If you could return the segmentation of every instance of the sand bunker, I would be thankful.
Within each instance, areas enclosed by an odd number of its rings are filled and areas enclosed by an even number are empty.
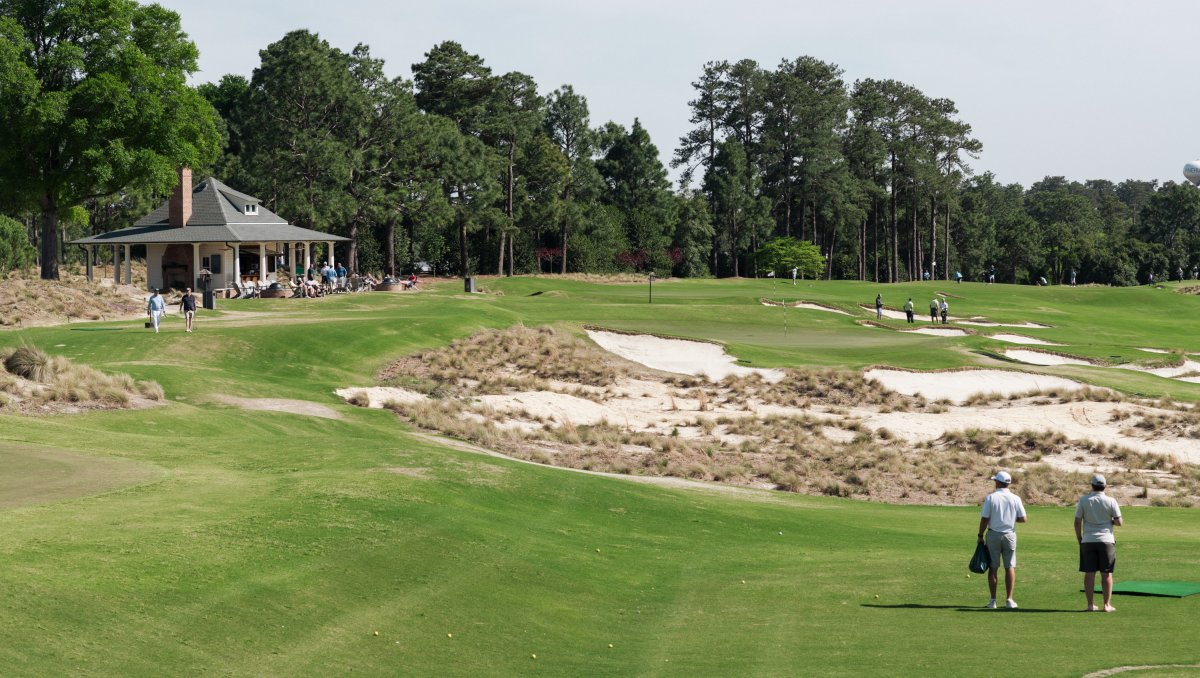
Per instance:
[[[903,311],[885,308],[881,312],[885,318],[897,320],[907,320],[907,314]],[[928,306],[923,309],[918,305],[914,312],[914,319],[918,321],[929,322]],[[859,306],[874,315],[875,311],[874,306],[863,305]],[[952,317],[949,317],[950,320],[958,320]]]
[[[941,327],[926,327],[918,329],[905,331],[911,333],[947,337],[960,337],[967,336],[969,333],[961,329]]]
[[[990,335],[990,338],[1006,342],[1027,345],[1036,345],[1061,346],[1064,344],[1060,344],[1022,335],[1003,333]]]
[[[1060,377],[1021,372],[998,370],[964,370],[948,372],[914,372],[886,369],[872,369],[864,373],[865,378],[876,381],[886,388],[907,395],[921,395],[928,399],[937,400],[945,399],[958,403],[964,402],[973,395],[981,393],[989,394],[994,393],[1004,396],[1052,390],[1072,391],[1088,387],[1084,384]]]
[[[781,370],[744,367],[736,364],[736,359],[726,353],[722,346],[710,343],[666,338],[649,335],[632,335],[606,331],[588,330],[587,335],[600,347],[621,357],[654,369],[696,376],[703,376],[714,381],[719,381],[729,375],[746,376],[757,374],[767,381],[776,382],[783,379],[784,374]]]
[[[340,414],[327,406],[308,401],[270,398],[254,399],[223,395],[214,398],[219,402],[251,410],[271,411],[319,417],[333,419],[341,419]]]
[[[1170,352],[1164,349],[1150,348],[1141,347],[1137,349],[1146,352],[1160,354],[1169,354]]]
[[[830,312],[849,316],[851,314],[839,309],[812,302],[802,301],[790,302],[776,301],[764,298],[760,300],[763,306],[777,307],[786,306],[792,308]]]
[[[973,318],[968,320],[961,320],[955,321],[961,324],[968,325],[988,327],[1006,327],[1031,329],[1040,328],[1048,328],[1052,326],[1033,322],[1011,323],[1005,323],[995,322],[979,318]]]
[[[1015,349],[1002,352],[1006,357],[1030,364],[1046,366],[1071,365],[1094,365],[1089,361],[1075,357],[1038,351]]]
[[[425,395],[411,390],[395,387],[384,387],[351,387],[334,390],[336,394],[345,400],[349,401],[357,397],[363,397],[367,399],[368,407],[378,409],[383,408],[387,402],[407,403],[420,402],[429,399]]]
[[[1131,364],[1119,365],[1120,368],[1144,372],[1167,378],[1178,378],[1184,375],[1195,372],[1200,372],[1200,363],[1192,360],[1185,360],[1181,365],[1176,366],[1152,368]],[[1186,378],[1182,380],[1192,381],[1192,378]]]

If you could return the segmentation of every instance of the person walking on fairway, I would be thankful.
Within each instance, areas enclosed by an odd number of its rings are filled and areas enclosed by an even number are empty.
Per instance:
[[[1123,520],[1117,500],[1105,494],[1106,480],[1103,475],[1096,474],[1091,477],[1092,492],[1081,496],[1075,511],[1074,528],[1079,548],[1079,570],[1084,573],[1084,587],[1087,603],[1087,611],[1099,611],[1094,602],[1094,588],[1096,571],[1101,573],[1103,600],[1103,609],[1106,613],[1115,611],[1111,601],[1116,554],[1113,527],[1123,525]]]
[[[907,318],[907,322],[911,324],[914,323],[914,306],[911,296],[904,305],[904,309]]]
[[[948,302],[943,298],[940,302],[940,307],[941,324],[948,324]]]
[[[995,489],[983,502],[979,524],[978,543],[985,543],[988,549],[991,563],[988,574],[990,598],[986,608],[995,610],[999,568],[1002,564],[1005,570],[1006,609],[1017,609],[1018,605],[1014,600],[1017,537],[1015,530],[1016,523],[1027,523],[1026,511],[1020,498],[1008,490],[1013,479],[1007,471],[1000,471],[990,478],[995,484]]]
[[[153,293],[149,299],[147,308],[148,314],[151,318],[152,325],[155,333],[159,332],[160,319],[165,311],[165,300],[161,297],[158,289],[154,289]]]
[[[938,323],[939,310],[939,306],[938,299],[935,298],[931,300],[929,307],[931,318],[931,323]]]
[[[876,314],[877,320],[882,320],[883,316],[883,301],[881,295],[877,294],[876,298],[875,303]]]
[[[196,300],[191,288],[189,286],[181,299],[180,304],[180,310],[184,315],[186,323],[186,327],[185,331],[188,333],[192,332],[193,326],[193,321],[196,310]]]

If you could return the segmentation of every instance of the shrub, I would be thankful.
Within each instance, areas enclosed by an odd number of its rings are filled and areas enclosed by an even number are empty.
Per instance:
[[[51,380],[53,373],[50,357],[43,350],[30,346],[21,346],[14,351],[4,360],[4,366],[7,371],[22,378],[41,383],[45,383]]]

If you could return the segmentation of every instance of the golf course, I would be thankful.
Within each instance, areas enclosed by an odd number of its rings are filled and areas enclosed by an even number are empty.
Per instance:
[[[886,285],[850,281],[662,280],[521,276],[481,279],[482,293],[464,295],[461,281],[433,282],[416,292],[344,294],[317,299],[235,299],[198,314],[193,334],[171,313],[157,335],[138,318],[32,327],[0,333],[0,347],[33,346],[79,364],[161,385],[163,399],[133,407],[46,413],[0,409],[0,675],[454,676],[531,675],[576,676],[958,676],[1082,676],[1119,667],[1151,667],[1128,676],[1200,676],[1200,597],[1116,596],[1116,614],[1084,614],[1070,504],[1047,489],[1019,528],[1018,610],[986,610],[986,576],[967,572],[988,475],[944,471],[962,490],[946,497],[929,487],[905,499],[887,493],[916,455],[957,453],[992,422],[1010,434],[1003,412],[1023,408],[1101,406],[1160,428],[1129,424],[1122,441],[1104,443],[1103,468],[1126,483],[1115,580],[1200,580],[1196,484],[1200,473],[1190,415],[1200,396],[1188,355],[1200,352],[1200,297],[1177,285],[1049,287],[921,282]],[[382,371],[405,356],[444,354],[481,331],[547,327],[592,352],[595,331],[716,343],[741,367],[782,371],[784,385],[803,372],[858,377],[865,370],[908,372],[928,381],[911,393],[876,379],[875,405],[788,404],[824,417],[855,419],[851,446],[884,441],[903,463],[866,490],[838,492],[774,483],[758,467],[723,479],[715,467],[686,472],[648,463],[627,470],[522,453],[522,437],[495,451],[478,438],[448,437],[389,408],[350,402],[337,390],[380,386]],[[1020,402],[969,400],[990,388],[986,377],[961,396],[935,394],[936,378],[969,369],[1053,377],[1080,385],[1082,396],[1025,394]],[[1076,457],[1056,467],[1063,495],[1082,494],[1094,465],[1082,434],[1063,429]],[[947,298],[953,333],[928,335],[930,298]],[[957,417],[929,441],[901,425],[917,417]],[[719,454],[729,460],[769,434],[744,432]],[[529,432],[568,425],[529,414]],[[918,323],[893,317],[911,296]],[[1023,461],[1013,464],[1014,492],[1022,496]],[[1166,465],[1132,470],[1134,456]],[[1093,432],[1109,423],[1086,412]],[[876,294],[890,314],[876,321]],[[797,446],[783,440],[764,457]],[[1179,445],[1178,459],[1156,454]]]

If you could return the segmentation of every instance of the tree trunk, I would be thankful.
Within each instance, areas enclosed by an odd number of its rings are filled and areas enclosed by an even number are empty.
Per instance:
[[[357,270],[358,258],[357,245],[357,241],[359,225],[359,221],[357,217],[350,223],[349,233],[350,241],[348,245],[347,260],[347,267],[351,273]]]
[[[503,275],[505,272],[505,244],[506,232],[502,231],[499,234],[500,238],[498,250],[498,262],[497,275]]]
[[[514,274],[514,265],[513,242],[514,238],[512,233],[510,233],[507,238],[508,248],[508,271],[507,275],[511,278]]]
[[[457,216],[459,223],[460,253],[460,265],[464,278],[470,277],[471,274],[469,264],[467,240],[467,224],[465,216],[460,212]],[[461,201],[463,194],[461,189],[458,194]],[[464,206],[460,204],[459,209],[464,209]]]
[[[40,245],[41,269],[40,278],[44,280],[59,280],[58,251],[58,208],[55,197],[51,192],[43,195],[41,204],[42,210],[42,237]]]
[[[945,237],[943,249],[944,249],[945,269],[948,273],[950,266],[950,252],[951,248],[950,229],[950,204],[948,199],[945,206],[946,211],[945,216]]]
[[[395,233],[396,217],[392,214],[385,223],[385,242],[384,246],[385,252],[385,270],[388,275],[395,277]]]
[[[560,243],[561,251],[560,274],[567,274],[568,234],[568,216],[571,191],[570,181],[569,180],[564,190],[563,201],[563,215],[561,219]]]
[[[897,208],[898,206],[896,172],[896,158],[894,152],[891,157],[891,194],[890,199],[891,213],[890,217],[891,221],[891,244],[890,259],[889,282],[897,282],[897,270],[899,261],[898,242],[898,217]]]
[[[739,256],[737,244],[737,236],[738,230],[735,216],[730,215],[731,249],[732,255],[733,277],[739,277]]]
[[[879,264],[879,206],[878,201],[874,201],[873,210],[873,244],[874,274],[874,282],[878,283],[880,281]]]
[[[936,219],[937,213],[935,196],[930,197],[931,208],[930,219],[931,217],[930,230],[931,239],[930,242],[930,252],[931,272],[934,267],[932,262],[937,261],[937,236]]]

